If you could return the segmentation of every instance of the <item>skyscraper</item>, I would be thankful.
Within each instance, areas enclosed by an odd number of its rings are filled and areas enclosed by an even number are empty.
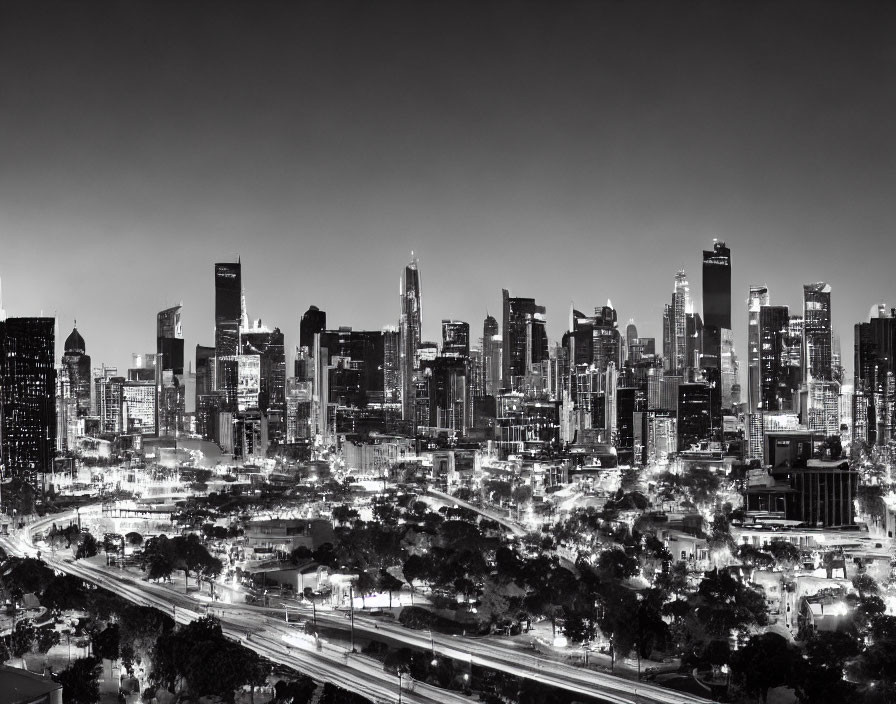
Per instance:
[[[0,457],[8,472],[36,485],[39,473],[51,472],[56,442],[56,408],[55,331],[55,318],[8,318],[0,323],[0,436]]]
[[[284,337],[279,328],[267,329],[259,319],[253,327],[241,331],[241,363],[244,369],[249,369],[251,377],[255,372],[254,362],[247,364],[242,357],[258,355],[258,387],[257,409],[267,416],[269,438],[281,441],[285,431],[285,401],[286,371]]]
[[[303,315],[300,322],[300,337],[299,346],[312,350],[314,345],[314,335],[321,332],[326,329],[326,312],[319,309],[317,306],[311,305]]]
[[[869,320],[855,325],[855,356],[854,425],[853,438],[872,444],[885,444],[894,438],[894,427],[896,423],[896,307],[888,312],[884,303],[872,307]]]
[[[401,342],[402,418],[407,421],[414,419],[414,372],[419,366],[417,360],[417,349],[421,340],[422,312],[422,302],[418,261],[415,257],[405,268],[401,291],[401,309],[400,326]]]
[[[76,403],[78,417],[84,417],[90,414],[91,400],[91,358],[86,353],[86,346],[83,338],[78,331],[75,323],[72,331],[65,341],[62,365],[66,370],[70,384],[70,392]]]
[[[714,239],[713,250],[709,251],[703,250],[703,321],[705,326],[721,329],[731,329],[731,261],[730,250],[724,242]]]
[[[631,349],[634,342],[638,337],[637,328],[633,319],[630,319],[626,327],[625,338],[625,362],[632,358],[632,354]]]
[[[483,324],[482,361],[486,395],[492,396],[496,394],[501,385],[501,361],[500,356],[501,340],[499,336],[499,326],[497,321],[492,315],[487,315]]]
[[[804,314],[803,327],[804,366],[803,379],[807,384],[813,380],[828,381],[832,380],[831,294],[831,286],[823,282],[804,284]]]
[[[548,344],[546,332],[546,310],[544,306],[538,306],[533,298],[523,298],[511,297],[505,288],[502,293],[503,301],[503,370],[502,377],[504,386],[512,390],[518,389],[533,363],[538,363],[548,358]]]
[[[242,309],[241,262],[235,263],[215,263],[215,348],[217,357],[232,356],[238,354],[239,340],[239,327]]]
[[[239,332],[242,314],[241,262],[235,263],[215,263],[215,388],[220,398],[217,407],[219,411],[236,412],[237,403]]]
[[[768,306],[770,301],[767,285],[754,285],[750,287],[748,302],[748,405],[750,413],[756,413],[759,409],[761,401],[761,391],[762,375],[760,358],[761,354],[760,311],[762,306]]]
[[[156,410],[157,414],[155,426],[159,436],[171,436],[183,431],[183,420],[185,409],[185,391],[182,384],[182,379],[184,372],[184,344],[181,317],[182,306],[178,305],[159,312],[157,318],[156,379],[157,397]]]
[[[460,357],[469,358],[470,354],[470,328],[469,323],[461,321],[451,320],[442,320],[442,356],[449,357]]]
[[[789,332],[789,310],[787,306],[767,306],[760,306],[759,319],[759,336],[760,392],[757,410],[768,411],[778,411],[793,410],[793,389],[788,375],[787,352],[787,340]]]
[[[688,360],[687,325],[687,314],[692,313],[689,292],[689,286],[685,272],[681,270],[676,273],[673,291],[672,303],[666,308],[664,324],[664,351],[667,355],[668,362],[667,369],[670,373],[677,375],[684,375],[686,370],[693,365],[693,360]]]

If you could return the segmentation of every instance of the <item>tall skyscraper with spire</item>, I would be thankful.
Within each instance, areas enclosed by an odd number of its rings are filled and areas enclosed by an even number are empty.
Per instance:
[[[401,345],[400,354],[401,372],[402,418],[406,421],[413,421],[415,400],[414,395],[414,374],[418,367],[417,352],[421,340],[422,318],[422,301],[418,261],[412,254],[412,261],[406,266],[401,284],[400,299],[401,310],[400,319],[400,329]]]
[[[672,300],[671,304],[667,305],[664,314],[664,354],[667,360],[667,371],[674,375],[684,375],[687,368],[693,365],[693,360],[688,360],[687,317],[688,313],[692,312],[687,277],[684,270],[679,270],[675,277]]]

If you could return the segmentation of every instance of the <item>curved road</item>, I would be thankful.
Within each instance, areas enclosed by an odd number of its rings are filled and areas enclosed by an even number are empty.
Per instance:
[[[603,700],[611,704],[694,704],[711,700],[546,659],[493,640],[480,640],[412,630],[396,624],[356,615],[353,623],[357,634],[434,652],[457,660],[500,671]],[[274,661],[300,669],[315,678],[384,702],[397,701],[398,678],[384,671],[380,662],[322,642],[318,646],[281,621],[265,614],[280,614],[281,609],[216,603],[215,608],[221,608],[221,623],[225,633]],[[42,557],[53,567],[104,587],[134,602],[168,611],[175,605],[177,622],[187,623],[200,616],[194,600],[167,587],[140,580],[90,563]],[[403,688],[402,700],[409,702],[470,702],[469,697],[414,681],[412,690]],[[42,519],[25,528],[28,540],[5,538],[1,543],[13,553],[34,553],[35,549],[30,542],[30,533],[54,522],[64,522],[70,516],[63,514]],[[344,614],[319,610],[316,617],[321,624],[339,630],[349,630]],[[250,631],[252,640],[245,640]]]

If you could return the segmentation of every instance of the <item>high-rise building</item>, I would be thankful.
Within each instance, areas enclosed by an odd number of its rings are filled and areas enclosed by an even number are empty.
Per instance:
[[[90,414],[91,404],[91,358],[86,353],[86,346],[83,338],[78,331],[75,323],[72,331],[65,342],[62,360],[62,366],[66,371],[69,380],[71,396],[75,399],[77,408],[77,417],[84,417]]]
[[[418,261],[415,257],[405,268],[401,291],[401,311],[400,324],[401,344],[402,418],[407,421],[415,418],[415,392],[414,373],[419,367],[417,356],[417,349],[421,341],[422,319],[422,301]]]
[[[303,315],[300,322],[300,337],[299,346],[312,350],[314,343],[314,335],[323,331],[326,329],[326,312],[319,309],[317,306],[311,305]]]
[[[215,348],[197,344],[195,354],[196,384],[196,408],[199,408],[198,398],[203,395],[207,395],[212,393],[214,389],[214,366]]]
[[[241,263],[215,263],[215,342],[216,356],[221,357],[238,355],[239,342],[239,326],[241,318],[242,305]]]
[[[157,318],[156,374],[157,401],[156,406],[157,417],[154,424],[159,436],[172,436],[184,431],[185,391],[183,386],[184,364],[184,343],[181,316],[182,305],[178,305],[159,312]]]
[[[671,373],[677,375],[685,375],[688,368],[694,366],[693,360],[688,359],[688,333],[687,314],[692,313],[689,292],[689,286],[685,272],[681,270],[676,273],[671,304],[666,307],[664,315],[664,354],[667,360],[667,370]]]
[[[503,301],[503,342],[502,377],[504,386],[511,389],[520,388],[523,383],[523,378],[527,375],[532,364],[548,359],[548,343],[546,331],[546,310],[544,306],[538,306],[533,298],[510,297],[509,293],[505,288],[502,293]]]
[[[625,348],[624,361],[632,360],[632,347],[638,336],[637,328],[633,319],[630,319],[626,327],[625,336]]]
[[[470,354],[470,328],[469,323],[461,321],[451,320],[442,320],[442,350],[441,355],[445,357],[458,357],[469,358]]]
[[[757,409],[767,412],[784,411],[792,411],[794,407],[794,381],[787,358],[790,316],[788,306],[761,306],[759,314],[760,380],[760,395]]]
[[[483,370],[483,375],[485,382],[485,395],[494,396],[501,387],[501,374],[502,370],[501,359],[501,347],[502,339],[499,334],[499,326],[497,320],[489,314],[484,320],[483,329],[482,356]]]
[[[833,380],[832,363],[831,304],[831,286],[823,282],[804,285],[804,305],[803,334],[804,364],[803,379],[806,384],[812,380],[828,381]]]
[[[394,326],[387,326],[382,329],[383,339],[383,363],[384,403],[395,404],[401,402],[401,335],[399,329]]]
[[[688,450],[691,446],[710,439],[713,434],[711,415],[711,388],[708,384],[700,383],[684,383],[679,385],[679,394],[677,414],[678,438],[678,451]]]
[[[703,320],[705,326],[731,330],[731,257],[730,250],[723,241],[714,240],[713,251],[703,251]]]
[[[754,285],[750,287],[748,302],[748,405],[750,413],[755,413],[759,410],[761,401],[761,385],[762,375],[760,358],[761,354],[760,313],[761,306],[768,306],[770,302],[768,288],[764,285]]]
[[[241,331],[241,342],[239,368],[246,371],[250,375],[244,380],[248,383],[254,383],[255,364],[254,359],[258,359],[258,394],[255,408],[267,417],[268,437],[273,440],[282,441],[285,430],[285,393],[286,371],[284,336],[279,328],[270,329],[263,326],[259,319],[252,327]],[[243,387],[244,378],[240,373],[240,393],[246,390]],[[251,357],[253,361],[243,360],[243,357]]]
[[[19,477],[37,485],[38,474],[51,472],[57,439],[55,346],[55,318],[38,317],[34,318],[8,318],[0,321],[0,417],[0,459],[11,477]]]
[[[896,307],[888,312],[884,303],[872,307],[869,320],[855,325],[855,384],[853,400],[853,439],[883,445],[896,437],[894,425],[896,418],[896,349]]]

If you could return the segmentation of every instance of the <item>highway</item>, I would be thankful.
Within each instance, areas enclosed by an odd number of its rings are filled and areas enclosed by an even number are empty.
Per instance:
[[[567,665],[492,639],[474,639],[408,629],[403,626],[355,614],[355,634],[425,650],[433,649],[436,654],[555,686],[576,693],[599,698],[611,704],[687,704],[712,701],[646,683],[636,682],[601,672]],[[397,701],[398,678],[383,671],[381,662],[320,641],[316,644],[276,617],[283,609],[215,603],[225,633],[272,660],[297,669],[321,681],[326,681],[380,702]],[[186,623],[201,616],[194,599],[169,587],[138,579],[116,570],[69,558],[63,559],[42,555],[46,562],[54,568],[99,585],[135,603],[151,606],[169,612],[175,607],[177,622]],[[403,678],[413,689],[403,689],[402,700],[409,702],[470,702],[469,697]],[[31,524],[22,536],[4,537],[0,542],[11,554],[34,554],[36,550],[30,540],[31,531],[40,530],[54,522],[63,523],[69,519],[69,515],[54,515]],[[315,618],[323,626],[347,632],[349,624],[343,613],[318,610]]]

